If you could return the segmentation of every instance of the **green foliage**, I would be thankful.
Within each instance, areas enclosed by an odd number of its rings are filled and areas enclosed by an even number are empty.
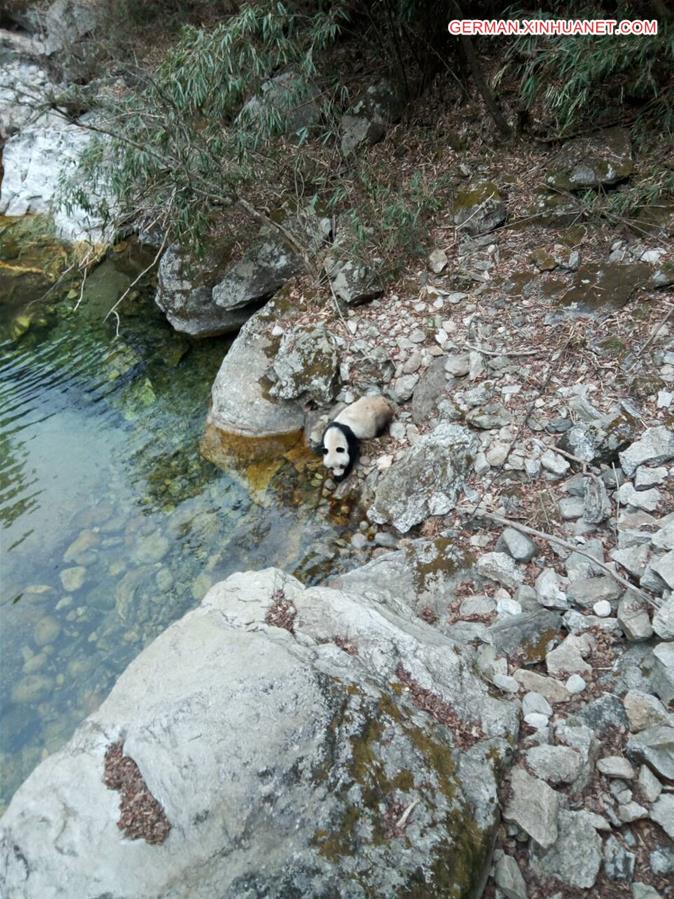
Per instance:
[[[505,64],[497,77],[497,83],[509,72],[518,78],[520,100],[526,109],[535,112],[538,119],[562,136],[590,120],[597,124],[597,116],[613,106],[620,113],[626,103],[648,108],[668,132],[674,130],[674,94],[672,90],[672,73],[674,65],[674,23],[661,19],[657,36],[530,36],[513,39],[505,53]],[[557,2],[546,12],[528,13],[519,8],[510,8],[508,18],[519,19],[536,17],[545,18],[604,19],[609,15],[603,4],[595,2],[565,3]],[[620,2],[609,16],[617,20],[635,18],[635,12],[630,2]]]
[[[138,69],[133,90],[120,97],[116,92],[98,99],[94,129],[100,133],[86,154],[77,175],[64,185],[65,203],[92,206],[85,197],[93,184],[107,184],[114,200],[115,218],[142,218],[160,223],[170,237],[199,248],[222,207],[231,205],[250,185],[259,191],[266,180],[273,184],[274,162],[268,144],[286,131],[296,106],[313,99],[317,55],[337,39],[343,14],[341,4],[318,4],[312,15],[305,15],[298,6],[267,0],[245,7],[210,30],[187,26],[153,75]],[[241,109],[245,101],[257,93],[265,80],[281,72],[293,72],[284,88],[285,104],[261,103]],[[113,210],[105,198],[92,210],[109,217]]]
[[[365,258],[374,254],[384,258],[392,272],[404,264],[407,257],[420,255],[427,250],[428,224],[430,217],[441,209],[448,200],[450,179],[426,176],[422,171],[416,171],[407,180],[402,180],[389,170],[385,172],[374,166],[363,165],[358,176],[357,200],[350,204],[349,227],[353,240],[350,251]]]

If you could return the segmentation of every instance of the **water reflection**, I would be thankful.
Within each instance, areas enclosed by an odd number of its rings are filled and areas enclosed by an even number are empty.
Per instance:
[[[0,809],[37,762],[65,741],[83,717],[97,707],[122,669],[164,628],[199,601],[211,584],[235,570],[278,564],[312,579],[334,552],[340,530],[315,512],[315,491],[302,469],[285,461],[261,504],[235,474],[222,472],[199,456],[198,449],[211,384],[228,344],[221,339],[194,344],[172,333],[145,291],[130,297],[124,308],[120,339],[102,317],[144,264],[129,247],[101,265],[88,280],[81,305],[74,312],[75,296],[44,309],[19,339],[0,343],[0,534],[2,553],[0,653]],[[15,289],[11,305],[0,302],[0,331],[7,335],[18,311]]]

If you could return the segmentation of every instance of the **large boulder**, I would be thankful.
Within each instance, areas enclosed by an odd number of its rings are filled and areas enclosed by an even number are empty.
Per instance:
[[[336,342],[323,325],[312,328],[292,329],[283,335],[279,348],[268,374],[273,383],[270,392],[272,396],[287,400],[313,401],[316,405],[325,405],[333,401],[337,393],[339,385],[339,359]]]
[[[474,558],[458,547],[456,540],[447,535],[431,539],[418,539],[410,541],[403,549],[384,554],[357,568],[329,579],[329,585],[370,597],[384,603],[392,609],[397,610],[400,599],[417,615],[432,613],[437,620],[436,628],[451,635],[451,626],[447,622],[447,614],[458,584],[471,580]]]
[[[3,51],[0,44],[0,141],[6,140],[25,126],[39,118],[38,108],[45,95],[52,86],[47,74],[43,68],[34,62],[16,57]]]
[[[453,219],[456,226],[470,235],[478,235],[488,233],[505,222],[507,215],[506,208],[499,190],[493,182],[485,181],[471,185],[467,188],[458,192],[453,205]]]
[[[341,118],[341,150],[346,157],[365,145],[373,145],[383,138],[388,128],[400,119],[404,107],[401,98],[391,82],[383,81],[369,87],[360,101]]]
[[[305,262],[299,252],[291,248],[283,234],[269,224],[260,229],[257,239],[241,259],[226,269],[220,281],[214,286],[212,294],[214,304],[227,312],[234,312],[257,304],[269,298],[291,278],[303,270]],[[330,220],[316,216],[312,209],[306,209],[287,217],[283,224],[284,229],[291,234],[304,249],[307,256],[312,257],[330,235]]]
[[[228,458],[243,457],[246,461],[267,460],[277,457],[302,439],[304,420],[303,408],[299,402],[277,399],[270,394],[271,383],[268,378],[268,370],[278,348],[278,340],[272,336],[272,323],[282,317],[283,293],[252,316],[241,329],[222,362],[211,391],[211,403],[201,448],[204,456],[217,464],[224,464]]]
[[[233,262],[227,241],[213,241],[203,258],[197,259],[172,244],[163,255],[159,269],[156,302],[176,330],[199,338],[237,331],[257,308],[274,294],[291,278],[302,270],[305,264],[299,252],[291,249],[281,233],[271,226],[264,225],[254,238],[248,250]],[[304,210],[293,216],[288,216],[284,226],[305,248],[309,256],[315,254],[329,233],[329,220],[319,218],[310,210]]]
[[[553,171],[547,176],[547,182],[553,187],[567,191],[580,190],[612,185],[629,177],[633,170],[632,148],[629,134],[624,128],[612,128],[589,137],[584,137],[569,141],[562,146],[553,165]]]
[[[373,503],[368,514],[373,521],[381,524],[390,523],[403,533],[420,523],[430,515],[444,515],[454,507],[463,487],[465,477],[473,462],[479,447],[477,438],[467,429],[461,426],[441,422],[431,433],[424,436],[396,462],[387,470],[377,484]]]
[[[4,175],[0,192],[0,215],[20,216],[30,213],[41,213],[53,217],[58,236],[65,240],[99,242],[110,236],[105,230],[102,220],[75,203],[71,209],[66,210],[59,205],[58,198],[61,178],[73,172],[92,138],[86,128],[66,123],[57,115],[48,115],[11,137],[5,145],[3,152]]]
[[[383,283],[376,266],[369,262],[359,261],[341,256],[337,253],[328,254],[324,263],[325,270],[331,283],[331,287],[336,297],[348,305],[359,305],[382,295],[384,291]]]
[[[215,304],[212,296],[213,288],[222,274],[222,258],[219,252],[209,251],[205,259],[198,260],[183,252],[179,244],[170,245],[163,255],[159,267],[155,301],[175,330],[196,337],[206,337],[229,333],[238,330],[250,316],[252,310],[246,309],[227,310]]]
[[[100,709],[86,720],[63,750],[46,759],[19,789],[0,823],[0,870],[7,895],[31,899],[93,899],[104,895],[181,899],[341,895],[347,897],[408,895],[469,897],[480,896],[489,870],[492,841],[498,820],[496,781],[517,727],[516,705],[491,697],[461,649],[427,625],[400,617],[359,596],[321,587],[306,589],[296,580],[275,569],[235,575],[211,589],[200,606],[164,632],[130,665]]]
[[[243,258],[230,267],[212,291],[212,298],[215,305],[225,312],[233,312],[261,302],[271,296],[287,281],[302,270],[302,259],[297,253],[293,252],[279,236],[269,234],[248,251]]]
[[[317,125],[320,120],[322,112],[320,100],[321,93],[315,84],[308,83],[306,79],[291,72],[284,72],[262,83],[259,94],[246,101],[237,120],[243,125],[256,127],[266,118],[275,120],[283,131],[290,134],[304,133]]]

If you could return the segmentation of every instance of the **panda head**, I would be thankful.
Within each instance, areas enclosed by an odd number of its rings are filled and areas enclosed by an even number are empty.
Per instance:
[[[337,422],[330,422],[323,435],[322,446],[323,463],[330,471],[334,479],[339,482],[345,479],[354,467],[358,457],[358,441],[353,432],[348,426]]]

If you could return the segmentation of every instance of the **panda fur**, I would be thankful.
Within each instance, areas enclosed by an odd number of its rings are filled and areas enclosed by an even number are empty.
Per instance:
[[[343,480],[350,474],[358,459],[361,440],[379,436],[385,431],[393,416],[393,406],[382,396],[366,396],[347,406],[328,425],[323,433],[322,442],[323,463],[330,471],[334,479],[339,482]]]

